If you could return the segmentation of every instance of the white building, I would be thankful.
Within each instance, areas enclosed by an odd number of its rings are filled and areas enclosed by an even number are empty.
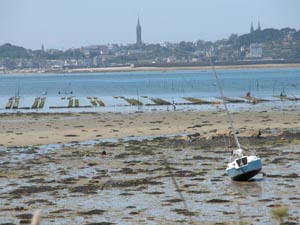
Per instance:
[[[246,58],[262,58],[263,51],[262,49],[262,45],[257,43],[252,43],[254,44],[250,44],[250,49],[249,53],[246,56]]]

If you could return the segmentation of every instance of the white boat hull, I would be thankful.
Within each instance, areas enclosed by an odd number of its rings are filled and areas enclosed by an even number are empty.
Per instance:
[[[245,181],[249,180],[255,176],[261,171],[262,167],[261,159],[257,157],[247,156],[251,159],[247,162],[247,164],[239,166],[240,165],[235,165],[238,164],[234,162],[230,163],[229,164],[226,170],[227,173],[229,177],[231,177],[232,180],[239,181]]]

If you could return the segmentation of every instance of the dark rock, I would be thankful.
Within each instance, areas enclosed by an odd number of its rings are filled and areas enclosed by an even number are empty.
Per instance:
[[[31,219],[33,215],[31,214],[20,214],[16,216],[17,218],[22,219]]]
[[[89,223],[85,225],[115,225],[115,223],[105,222],[97,222],[95,223]]]
[[[84,212],[80,212],[79,215],[103,215],[105,212],[105,210],[96,209],[94,210]]]
[[[229,200],[219,199],[212,199],[205,202],[210,203],[224,203],[231,202]]]

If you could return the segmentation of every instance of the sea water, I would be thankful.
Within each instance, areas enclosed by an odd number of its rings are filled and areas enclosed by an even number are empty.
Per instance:
[[[129,104],[121,98],[117,97],[133,98],[137,99],[144,104],[153,104],[150,98],[160,98],[170,102],[181,103],[188,103],[183,97],[192,97],[210,101],[216,101],[219,94],[215,79],[212,70],[194,70],[190,71],[154,71],[96,73],[60,74],[4,74],[0,75],[0,112],[6,112],[5,105],[9,97],[19,95],[21,98],[19,107],[31,107],[35,97],[43,96],[47,96],[45,107],[41,111],[51,111],[50,106],[67,106],[67,100],[63,98],[71,96],[80,100],[80,106],[91,106],[88,96],[98,97],[105,103],[106,107],[99,109],[101,107],[95,108],[65,109],[65,111],[92,111],[104,110],[109,111],[121,110],[119,111],[133,110],[127,107]],[[273,96],[279,96],[282,91],[290,97],[300,96],[300,68],[283,68],[281,69],[251,69],[229,70],[217,70],[225,97],[239,98],[244,97],[248,91],[254,97],[272,100],[279,100]],[[192,108],[183,105],[181,108]],[[163,109],[168,109],[164,105]],[[146,106],[143,110],[147,110]]]

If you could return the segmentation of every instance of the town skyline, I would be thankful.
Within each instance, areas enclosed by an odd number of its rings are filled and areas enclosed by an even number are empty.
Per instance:
[[[214,40],[215,41],[207,40],[203,40],[199,39],[195,41],[191,41],[181,40],[177,42],[170,42],[166,41],[163,43],[146,43],[142,41],[142,28],[139,17],[138,15],[135,33],[135,40],[131,43],[122,44],[118,43],[105,43],[107,44],[92,43],[82,46],[74,46],[70,48],[63,49],[57,48],[48,48],[42,43],[39,48],[35,49],[27,48],[26,46],[16,45],[14,43],[10,42],[0,44],[0,46],[3,45],[7,44],[24,48],[32,50],[52,51],[55,50],[63,51],[93,47],[99,46],[120,46],[118,47],[127,46],[134,46],[134,48],[141,48],[143,44],[144,45],[149,45],[158,44],[162,46],[168,45],[171,44],[177,44],[181,42],[193,43],[197,43],[199,41],[209,42],[214,43],[219,41],[223,41],[229,39],[233,35],[237,35],[236,33],[232,33],[230,36],[221,38],[222,39]],[[245,35],[251,33],[255,31],[260,31],[262,30],[260,21],[258,21],[257,26],[256,28],[254,25],[252,20],[248,31],[248,32],[240,35]],[[298,30],[292,27],[283,27],[285,28],[280,28],[277,30],[287,29],[291,29],[296,31]],[[269,28],[265,28],[268,30],[269,29],[276,29],[272,27]]]
[[[280,0],[273,1],[269,0],[263,1],[255,0],[250,2],[230,0],[225,3],[217,1],[198,1],[192,0],[187,4],[183,2],[167,0],[163,2],[156,1],[142,2],[135,0],[121,1],[115,0],[109,1],[90,1],[89,4],[67,0],[62,2],[57,0],[40,2],[36,0],[21,1],[17,0],[3,0],[0,4],[0,26],[2,30],[0,40],[0,44],[10,43],[32,49],[40,49],[42,44],[47,48],[66,49],[96,44],[132,44],[136,42],[136,36],[135,32],[137,19],[139,16],[143,32],[143,43],[156,43],[188,41],[194,42],[198,40],[214,41],[229,37],[233,33],[240,35],[248,32],[252,21],[255,28],[259,20],[263,29],[291,27],[295,29],[300,29],[299,23],[300,17],[297,11],[300,6],[300,2],[295,0],[284,1]]]

